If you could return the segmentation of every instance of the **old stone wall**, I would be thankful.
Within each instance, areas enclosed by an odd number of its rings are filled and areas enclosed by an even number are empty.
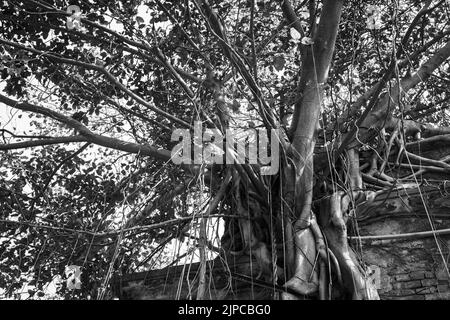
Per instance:
[[[431,235],[425,238],[413,239],[383,240],[361,241],[358,249],[364,262],[377,272],[377,285],[381,299],[392,300],[425,300],[450,299],[449,275],[446,266],[449,256],[450,235],[440,235],[435,238]],[[431,228],[428,219],[420,218],[411,218],[395,219],[391,218],[362,227],[360,233],[366,235],[384,235],[401,234],[427,230]],[[434,221],[436,229],[449,228],[449,221]]]
[[[190,264],[170,267],[164,269],[125,275],[113,281],[115,294],[120,299],[143,300],[162,300],[173,299],[190,300],[196,298],[198,284],[199,262]],[[276,292],[271,287],[259,282],[256,279],[260,271],[257,262],[245,256],[236,257],[230,256],[226,262],[220,257],[207,262],[206,281],[208,285],[206,295],[207,299],[214,300],[269,300],[273,299]]]

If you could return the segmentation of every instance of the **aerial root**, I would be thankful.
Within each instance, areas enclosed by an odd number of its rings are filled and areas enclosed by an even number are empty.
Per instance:
[[[328,214],[331,216],[321,221],[327,221],[326,225],[323,226],[323,230],[331,250],[339,264],[342,277],[342,281],[345,289],[351,294],[353,299],[358,300],[379,300],[376,288],[366,278],[365,274],[359,265],[351,249],[348,245],[347,238],[347,229],[346,224],[347,218],[346,214],[349,205],[348,196],[341,193],[336,193],[329,199]]]
[[[313,213],[312,215],[310,228],[314,236],[315,240],[316,249],[318,253],[319,257],[319,296],[320,300],[327,300],[327,294],[326,290],[328,281],[328,276],[329,276],[331,280],[331,276],[332,275],[327,275],[327,265],[329,265],[328,251],[322,233],[314,215]]]

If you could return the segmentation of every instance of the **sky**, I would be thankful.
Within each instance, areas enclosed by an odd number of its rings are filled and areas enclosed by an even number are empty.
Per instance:
[[[19,114],[23,114],[20,110],[15,110],[4,104],[0,102],[0,128],[9,130],[14,132],[18,132],[13,128],[19,128],[19,132],[26,131],[30,129],[30,122],[29,118],[25,116],[20,119],[17,117]],[[5,86],[5,82],[0,82],[0,91],[3,95],[3,91]]]

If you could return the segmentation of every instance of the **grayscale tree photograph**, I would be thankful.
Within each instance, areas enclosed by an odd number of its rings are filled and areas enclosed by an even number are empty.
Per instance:
[[[450,0],[106,0],[0,0],[0,300],[450,300]],[[200,312],[186,306],[180,313]]]

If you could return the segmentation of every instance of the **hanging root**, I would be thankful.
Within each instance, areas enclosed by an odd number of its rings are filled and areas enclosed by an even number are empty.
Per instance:
[[[329,276],[331,281],[331,276],[327,270],[327,266],[330,266],[330,261],[328,252],[328,248],[326,247],[323,235],[317,222],[314,215],[311,221],[311,229],[313,233],[315,238],[316,246],[319,256],[320,261],[319,262],[320,267],[319,278],[319,297],[322,301],[327,299],[326,287],[327,289],[327,276]],[[340,268],[339,271],[340,274]]]
[[[334,272],[336,276],[338,283],[341,288],[343,288],[343,285],[342,276],[338,260],[337,259],[333,252],[332,252],[330,248],[327,248],[328,254],[331,260],[333,267]]]
[[[320,267],[319,278],[319,299],[322,300],[327,300],[327,276],[326,274],[327,270],[325,262],[321,259],[319,262]]]
[[[326,211],[321,213],[321,217],[322,227],[330,248],[340,266],[342,276],[342,280],[344,287],[354,300],[379,300],[377,290],[373,285],[365,276],[364,272],[356,261],[354,254],[349,247],[347,240],[346,213],[348,209],[349,199],[343,192],[335,192],[329,200],[329,205],[325,205]]]

